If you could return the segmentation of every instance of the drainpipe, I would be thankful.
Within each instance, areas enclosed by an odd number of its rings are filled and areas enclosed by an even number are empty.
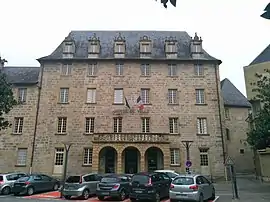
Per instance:
[[[40,82],[39,81],[38,90],[38,97],[36,111],[37,109],[35,119],[34,132],[32,146],[32,151],[31,155],[30,166],[29,173],[31,174],[32,172],[34,156],[35,148],[36,139],[37,131],[38,118],[39,114],[40,104],[41,91],[42,85],[43,76],[44,66],[42,63],[41,65]]]
[[[218,103],[219,117],[220,130],[221,134],[222,145],[223,155],[223,163],[225,166],[226,156],[225,158],[226,153],[225,152],[225,148],[224,137],[222,120],[221,105],[220,99],[219,82],[220,82],[218,78],[217,65],[215,65],[215,72],[216,82],[217,98]],[[226,173],[226,168],[225,171]]]

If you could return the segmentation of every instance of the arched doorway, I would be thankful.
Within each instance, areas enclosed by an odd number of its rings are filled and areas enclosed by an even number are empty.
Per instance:
[[[124,149],[122,155],[123,168],[124,172],[128,174],[132,174],[136,173],[140,171],[140,153],[138,149],[134,147],[128,147]]]
[[[117,169],[117,152],[115,148],[108,146],[103,148],[102,148],[99,153],[99,172],[104,173],[116,173]]]
[[[157,147],[151,147],[147,149],[145,153],[145,169],[150,172],[156,170],[160,169],[164,169],[164,157],[163,153],[161,149]]]

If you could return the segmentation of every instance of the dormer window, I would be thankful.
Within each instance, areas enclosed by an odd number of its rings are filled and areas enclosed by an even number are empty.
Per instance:
[[[119,34],[116,38],[115,36],[114,43],[114,56],[117,58],[121,58],[125,57],[126,50],[125,37],[121,36],[121,33],[119,33]]]
[[[191,55],[193,59],[200,59],[201,55],[203,54],[202,41],[201,37],[198,37],[197,33],[195,33],[195,35],[193,39],[191,37],[191,42],[190,47]]]
[[[99,57],[100,51],[100,41],[98,37],[97,37],[95,33],[94,33],[92,37],[89,38],[88,43],[88,58],[95,58]]]
[[[152,48],[152,43],[149,37],[147,36],[143,36],[142,38],[141,36],[140,43],[140,57],[149,57],[151,56]]]
[[[75,53],[75,43],[72,38],[68,36],[69,37],[66,37],[63,43],[63,58],[73,58]]]
[[[166,58],[177,58],[177,42],[176,38],[172,37],[168,37],[170,38],[166,38],[165,43],[165,52]]]

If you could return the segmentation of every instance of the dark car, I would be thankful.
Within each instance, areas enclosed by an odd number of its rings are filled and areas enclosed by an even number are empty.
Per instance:
[[[169,196],[169,192],[171,180],[169,176],[167,174],[163,173],[154,172],[152,173],[138,173],[133,176],[131,181],[131,185],[130,198],[131,202],[135,202],[137,200],[143,200],[160,201],[161,198],[164,198]]]
[[[59,189],[60,183],[59,181],[49,176],[42,174],[32,174],[25,177],[20,178],[17,180],[15,182],[12,190],[15,196],[16,195],[23,194],[32,195],[35,193],[40,192],[51,191],[55,191]]]
[[[106,196],[107,197],[117,198],[119,200],[125,200],[129,194],[130,190],[130,177],[126,175],[118,175],[115,174],[111,175],[107,175],[102,178],[100,183],[98,183],[97,187],[96,194],[99,200],[104,200]]]

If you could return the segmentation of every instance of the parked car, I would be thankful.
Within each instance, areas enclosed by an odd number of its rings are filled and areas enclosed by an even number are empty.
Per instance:
[[[116,175],[118,174],[111,174],[113,175],[106,176],[102,178],[100,183],[98,183],[97,190],[96,194],[99,200],[104,200],[106,196],[107,197],[112,197],[122,201],[126,199],[128,196],[130,192],[130,180],[131,180],[130,176],[124,174],[120,175],[122,174]]]
[[[24,194],[28,195],[32,195],[35,193],[49,191],[54,191],[58,190],[60,186],[60,182],[57,180],[47,175],[43,174],[33,174],[22,177],[15,181],[12,191],[13,191],[14,195]]]
[[[77,175],[69,176],[66,181],[64,185],[63,194],[64,198],[69,199],[73,196],[80,197],[81,197],[86,200],[87,199],[89,198],[91,194],[96,194],[97,185],[100,181],[102,177],[101,175],[94,173],[88,173],[90,174],[81,175]]]
[[[131,202],[135,202],[137,200],[143,200],[160,201],[161,198],[164,198],[169,196],[169,190],[171,182],[171,181],[170,177],[166,174],[161,172],[155,172],[151,173],[138,173],[136,174],[132,177],[131,186],[130,198]]]
[[[0,174],[0,193],[4,195],[7,195],[11,193],[12,192],[12,188],[14,184],[15,181],[21,177],[23,177],[27,175],[26,173],[22,173],[18,172],[19,173],[10,173]]]
[[[200,175],[194,175],[190,174],[188,175],[180,175],[175,178],[172,182],[170,188],[170,201],[172,202],[182,200],[187,200],[201,202],[208,200],[214,200],[215,198],[215,189],[212,183],[205,178],[204,176]]]
[[[177,176],[180,174],[178,173],[173,170],[157,170],[153,172],[162,172],[168,175],[172,180]]]

